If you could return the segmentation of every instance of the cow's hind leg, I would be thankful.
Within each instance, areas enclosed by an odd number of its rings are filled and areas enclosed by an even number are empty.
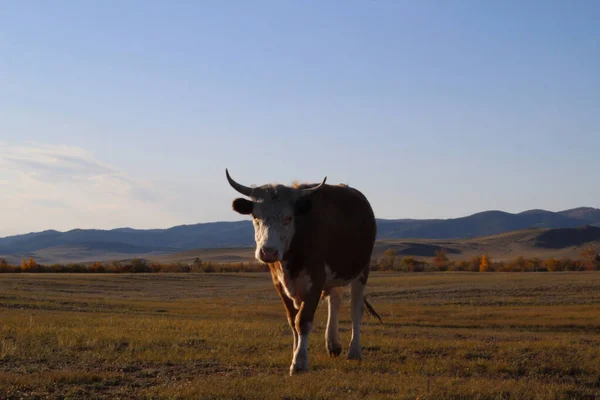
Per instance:
[[[326,349],[331,357],[335,357],[340,355],[342,348],[339,338],[339,315],[343,292],[343,287],[335,287],[330,289],[328,297],[328,315],[327,326],[325,334]]]
[[[364,291],[366,279],[362,276],[351,282],[351,299],[350,303],[351,309],[352,335],[349,350],[347,356],[348,360],[361,360],[362,358],[361,354],[360,333],[360,326],[363,314],[364,304]]]

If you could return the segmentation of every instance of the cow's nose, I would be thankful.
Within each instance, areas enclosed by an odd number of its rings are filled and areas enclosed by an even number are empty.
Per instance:
[[[262,260],[267,262],[274,261],[276,260],[278,255],[278,251],[276,248],[270,247],[262,247],[260,250],[260,256]]]

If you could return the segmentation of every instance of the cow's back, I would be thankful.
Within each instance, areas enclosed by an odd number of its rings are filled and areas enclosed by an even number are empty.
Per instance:
[[[374,213],[370,204],[364,195],[356,189],[343,185],[326,185],[312,196],[312,209],[305,218],[299,218],[297,225],[297,235],[299,242],[304,244],[305,251],[309,248],[314,250],[317,257],[326,263],[338,278],[352,278],[358,275],[370,261],[376,236],[376,223]]]

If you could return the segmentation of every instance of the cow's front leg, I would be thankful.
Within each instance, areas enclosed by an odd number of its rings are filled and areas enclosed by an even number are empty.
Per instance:
[[[296,316],[295,326],[298,333],[299,340],[293,358],[290,368],[290,376],[300,372],[308,371],[308,348],[309,336],[312,326],[315,312],[319,302],[323,286],[323,283],[318,284],[313,281],[309,291],[306,294],[299,310]]]
[[[294,306],[293,301],[285,293],[282,286],[280,282],[276,282],[275,287],[284,304],[286,311],[287,319],[293,334],[293,354],[295,354],[296,349],[298,345],[298,335],[297,331],[295,327],[295,321],[298,310]]]
[[[296,348],[298,344],[298,334],[295,328],[295,320],[298,310],[295,308],[293,300],[289,298],[286,294],[282,285],[278,278],[278,268],[282,268],[274,263],[269,265],[274,286],[283,303],[286,310],[286,314],[288,322],[293,334],[293,347],[292,352],[295,353]]]

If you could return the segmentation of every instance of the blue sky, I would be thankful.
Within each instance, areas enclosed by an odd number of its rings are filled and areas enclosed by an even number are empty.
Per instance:
[[[378,218],[453,218],[493,208],[513,212],[534,208],[557,210],[585,205],[600,207],[598,151],[600,134],[600,1],[379,1],[176,1],[16,1],[0,2],[0,189],[5,197],[0,212],[0,236],[46,229],[137,227],[144,228],[243,218],[231,210],[230,202],[237,195],[225,181],[225,167],[243,184],[321,180],[326,174],[330,183],[344,182],[361,189],[370,199]]]

